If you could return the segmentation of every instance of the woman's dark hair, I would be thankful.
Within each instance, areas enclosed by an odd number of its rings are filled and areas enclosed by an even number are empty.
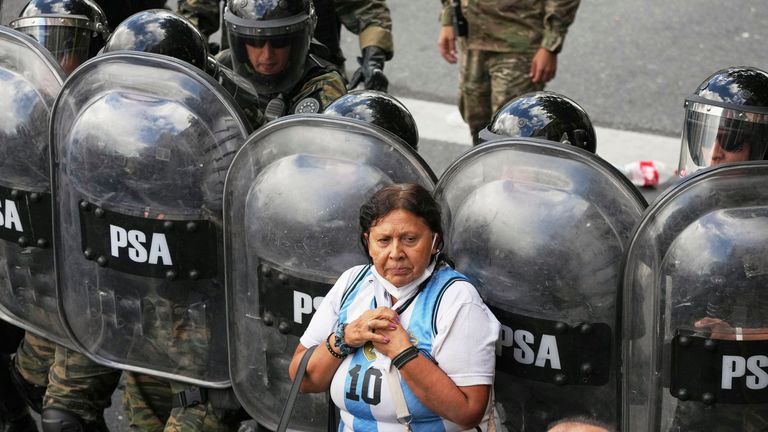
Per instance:
[[[558,426],[563,424],[574,423],[582,425],[586,425],[604,429],[607,432],[613,432],[616,430],[606,423],[600,421],[589,417],[583,416],[576,416],[562,419],[554,422],[548,425],[547,430],[548,431]]]
[[[443,232],[440,207],[429,191],[419,184],[405,183],[387,186],[374,193],[368,201],[361,206],[359,219],[360,227],[360,241],[367,255],[368,246],[365,236],[378,221],[392,211],[399,209],[406,210],[423,219],[430,230],[439,236],[438,248],[442,248],[443,240]]]

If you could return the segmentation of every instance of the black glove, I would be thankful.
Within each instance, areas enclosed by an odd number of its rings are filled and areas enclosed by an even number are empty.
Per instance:
[[[388,88],[388,80],[383,72],[384,64],[386,60],[386,54],[384,50],[377,46],[368,46],[362,50],[362,57],[357,58],[360,67],[354,73],[348,86],[348,90],[352,90],[362,82],[366,89],[386,92]]]

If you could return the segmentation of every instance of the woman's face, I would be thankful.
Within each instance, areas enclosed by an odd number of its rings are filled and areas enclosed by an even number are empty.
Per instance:
[[[437,252],[433,245],[434,234],[427,225],[424,220],[413,213],[403,209],[396,209],[387,214],[376,222],[365,235],[368,242],[368,252],[378,273],[396,287],[401,287],[413,281],[423,274],[430,261],[432,254]]]

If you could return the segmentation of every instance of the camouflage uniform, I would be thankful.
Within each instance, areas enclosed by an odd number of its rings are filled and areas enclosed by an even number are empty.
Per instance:
[[[14,366],[25,381],[37,387],[46,389],[42,402],[42,408],[52,407],[68,411],[79,416],[89,430],[107,430],[103,417],[103,411],[110,406],[112,394],[117,386],[121,372],[98,364],[79,352],[72,350],[31,333],[27,332],[15,356]]]
[[[290,95],[289,104],[289,113],[295,113],[299,103],[306,98],[311,98],[315,99],[321,104],[318,112],[322,112],[329,104],[346,93],[346,87],[343,79],[337,71],[332,70],[308,78],[301,87]]]
[[[79,416],[85,424],[85,429],[95,431],[108,431],[103,416],[103,411],[111,405],[111,397],[118,384],[121,374],[120,370],[109,368],[98,364],[83,354],[58,344],[55,351],[55,358],[48,377],[49,381],[43,403],[44,408],[51,407],[69,411]]]
[[[36,335],[30,332],[26,332],[22,341],[17,350],[14,361],[14,366],[21,376],[29,383],[39,387],[46,387],[48,384],[48,377],[50,369],[54,362],[56,348],[57,344],[49,340]]]
[[[314,36],[331,50],[328,60],[338,66],[343,74],[344,58],[339,45],[339,27],[342,23],[350,32],[359,35],[359,43],[361,51],[367,46],[377,46],[385,50],[388,60],[392,58],[394,50],[391,15],[385,0],[316,0],[315,5],[318,17],[318,22]],[[178,4],[178,12],[196,24],[203,34],[209,36],[219,28],[219,0],[180,0]]]
[[[569,25],[574,21],[580,0],[461,0],[462,10],[468,24],[468,36],[457,41],[460,60],[460,92],[459,109],[476,143],[477,133],[486,126],[494,112],[504,103],[522,94],[543,89],[544,83],[534,84],[529,76],[532,59],[540,47],[559,54]],[[449,0],[441,0],[443,4],[441,23],[444,27],[452,24],[452,10]]]
[[[210,431],[218,431],[237,430],[242,418],[236,410],[218,407],[214,407],[210,401],[200,404],[185,407],[173,406],[174,395],[191,387],[191,385],[167,380],[151,376],[126,372],[126,387],[123,397],[123,402],[126,413],[130,421],[129,429],[151,432]],[[223,392],[228,390],[217,390]]]

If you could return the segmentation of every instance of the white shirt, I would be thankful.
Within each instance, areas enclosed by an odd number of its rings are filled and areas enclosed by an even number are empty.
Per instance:
[[[427,287],[400,316],[401,324],[418,340],[417,345],[422,351],[430,355],[457,386],[493,385],[495,363],[495,346],[500,330],[500,324],[482,301],[474,287],[464,279],[455,279],[459,274],[448,267],[443,267],[436,271]],[[370,345],[347,357],[336,371],[331,386],[331,396],[341,412],[342,426],[345,430],[403,431],[404,426],[398,423],[386,376],[391,360]],[[335,330],[339,322],[352,322],[364,312],[378,306],[388,306],[396,309],[410,299],[401,297],[394,306],[382,285],[366,266],[358,266],[344,272],[329,292],[314,315],[300,342],[306,347],[317,345],[323,350],[327,336]],[[454,431],[461,430],[458,425],[438,417],[419,402],[405,383],[401,381],[409,411],[415,417],[411,426],[414,431],[427,430],[439,430]],[[348,289],[358,279],[354,292]],[[487,413],[481,427],[487,422]]]

